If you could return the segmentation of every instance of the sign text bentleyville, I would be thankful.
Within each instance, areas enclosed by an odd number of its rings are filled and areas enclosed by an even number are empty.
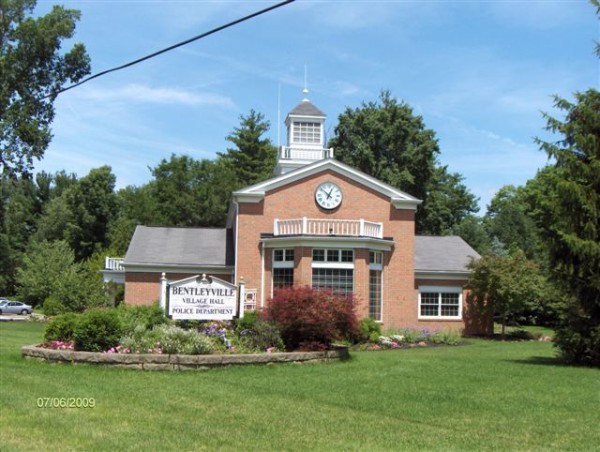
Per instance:
[[[169,313],[173,318],[180,319],[193,319],[222,320],[231,319],[235,315],[236,303],[236,286],[212,277],[209,282],[205,279],[190,278],[171,284],[169,288]]]

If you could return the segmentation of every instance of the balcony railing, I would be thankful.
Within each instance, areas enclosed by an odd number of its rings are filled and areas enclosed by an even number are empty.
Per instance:
[[[280,148],[280,154],[279,156],[280,160],[293,160],[312,161],[316,161],[331,158],[333,158],[333,148],[326,149],[312,148],[290,147],[284,147],[286,146]]]
[[[123,264],[124,258],[119,258],[105,257],[105,263],[104,268],[105,270],[118,271],[124,271],[124,268],[122,264]]]
[[[274,222],[274,236],[296,235],[343,236],[383,238],[383,223],[373,222],[362,219],[357,220],[337,219],[315,219],[303,217],[303,218],[278,220],[277,218]]]

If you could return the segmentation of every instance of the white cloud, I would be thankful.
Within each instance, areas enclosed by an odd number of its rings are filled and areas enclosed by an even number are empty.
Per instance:
[[[230,109],[235,107],[235,103],[229,97],[211,93],[199,93],[175,88],[151,87],[139,84],[130,84],[116,89],[98,88],[92,88],[81,91],[80,96],[85,99],[103,102],[130,102],[160,104],[174,104],[192,106],[216,106]]]

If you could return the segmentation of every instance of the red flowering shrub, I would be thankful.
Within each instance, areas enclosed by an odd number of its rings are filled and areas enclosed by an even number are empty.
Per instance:
[[[355,312],[355,300],[350,296],[344,296],[335,294],[330,291],[322,290],[318,291],[306,286],[304,287],[291,287],[278,290],[270,301],[267,308],[263,314],[263,318],[273,321],[278,325],[285,345],[288,350],[302,349],[307,350],[317,350],[329,348],[333,341],[346,339],[351,340],[355,338],[359,331],[358,321]]]

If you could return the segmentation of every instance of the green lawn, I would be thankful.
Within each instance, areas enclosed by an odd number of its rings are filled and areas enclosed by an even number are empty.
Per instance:
[[[509,342],[474,340],[468,346],[353,353],[351,361],[342,363],[237,367],[200,372],[144,372],[79,365],[49,364],[21,359],[20,346],[42,341],[43,324],[2,322],[0,328],[0,449],[59,450],[216,450],[551,450],[598,450],[600,439],[600,372],[596,369],[568,367],[557,364],[551,344],[540,342]],[[39,397],[76,397],[96,399],[95,408],[37,408]]]

